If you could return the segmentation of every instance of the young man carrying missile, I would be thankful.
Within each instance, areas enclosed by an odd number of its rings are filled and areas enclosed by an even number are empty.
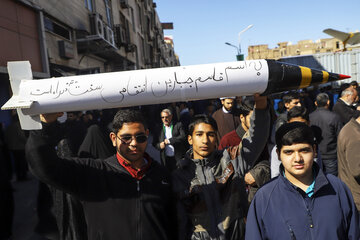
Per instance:
[[[174,239],[176,223],[173,210],[175,205],[172,200],[170,177],[166,169],[151,159],[145,152],[149,131],[140,112],[132,110],[120,110],[115,116],[113,122],[114,131],[109,134],[113,144],[117,151],[116,154],[104,160],[96,159],[77,159],[73,158],[63,159],[58,158],[55,152],[55,147],[58,140],[59,131],[56,119],[61,114],[50,114],[41,116],[43,123],[43,131],[32,131],[27,146],[27,151],[32,172],[42,181],[68,193],[72,194],[82,201],[88,229],[88,240],[105,239],[109,240],[126,239],[136,240],[141,239]]]
[[[220,151],[216,151],[217,141],[217,125],[214,119],[204,115],[198,115],[189,126],[188,141],[192,148],[187,152],[186,157],[182,160],[180,168],[173,173],[173,188],[177,199],[179,234],[179,240],[188,239],[242,239],[244,236],[244,221],[248,206],[244,180],[244,175],[252,166],[254,162],[258,158],[265,146],[269,132],[270,119],[267,107],[267,98],[255,95],[255,107],[252,117],[249,131],[243,136],[242,141],[239,145]]]
[[[359,239],[359,218],[353,198],[349,189],[343,182],[333,175],[324,173],[314,161],[315,151],[314,135],[310,126],[300,122],[293,122],[282,125],[276,132],[277,153],[282,163],[281,168],[281,174],[258,190],[249,209],[246,227],[246,239],[330,239]]]

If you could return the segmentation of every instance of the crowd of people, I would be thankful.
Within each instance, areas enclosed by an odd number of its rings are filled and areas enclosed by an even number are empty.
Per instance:
[[[272,96],[225,97],[216,99],[143,106],[130,108],[66,113],[66,121],[59,122],[63,113],[40,115],[43,129],[35,131],[22,131],[15,114],[11,125],[0,132],[0,240],[11,239],[14,207],[12,184],[14,171],[17,181],[27,181],[29,170],[39,181],[38,206],[38,223],[34,231],[47,239],[75,240],[90,239],[237,239],[360,239],[359,219],[360,203],[360,89],[356,82],[344,84],[336,92],[329,87],[308,91],[292,91]],[[152,145],[158,152],[158,159],[153,158],[145,151],[151,135]]]

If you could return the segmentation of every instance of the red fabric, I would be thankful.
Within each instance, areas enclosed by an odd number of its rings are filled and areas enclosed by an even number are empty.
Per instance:
[[[132,177],[138,180],[142,179],[148,168],[150,167],[152,160],[149,155],[148,156],[145,152],[144,157],[147,161],[148,161],[146,165],[145,165],[140,169],[136,169],[132,167],[130,163],[126,162],[117,152],[116,156],[119,163],[129,172]]]
[[[218,150],[222,150],[226,148],[227,147],[234,146],[238,145],[241,141],[242,140],[238,135],[235,130],[232,131],[223,136],[218,147]]]

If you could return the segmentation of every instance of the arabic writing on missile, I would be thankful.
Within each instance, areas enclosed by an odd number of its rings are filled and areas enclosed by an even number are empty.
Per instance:
[[[216,67],[207,68],[202,71],[195,71],[191,69],[182,68],[169,73],[160,80],[151,79],[150,77],[156,77],[145,74],[143,75],[128,76],[126,81],[119,80],[116,84],[126,84],[115,88],[113,83],[105,86],[105,80],[102,85],[99,79],[83,81],[71,80],[65,82],[55,81],[42,87],[37,86],[35,89],[30,92],[30,95],[36,96],[49,95],[56,99],[63,95],[68,94],[71,96],[80,96],[98,91],[103,101],[107,103],[120,103],[128,96],[137,96],[149,93],[155,97],[160,98],[172,93],[176,90],[185,89],[191,89],[197,93],[201,88],[205,82],[209,83],[209,81],[215,83],[224,81],[229,82],[232,73],[238,74],[238,71],[246,70],[251,71],[255,71],[257,77],[261,75],[260,71],[263,67],[261,61],[256,61],[246,62],[246,61],[235,64],[237,65],[227,66],[222,68]]]
[[[85,87],[83,82],[81,85],[78,81],[74,80],[70,80],[66,82],[64,86],[61,86],[59,80],[55,81],[57,82],[51,83],[50,82],[50,86],[49,86],[41,87],[38,86],[36,89],[30,92],[30,95],[37,96],[41,96],[47,94],[48,94],[52,95],[54,99],[60,98],[59,97],[64,94],[67,93],[72,96],[80,96],[85,94],[88,93],[102,89],[102,85],[96,85],[92,83],[87,83]]]

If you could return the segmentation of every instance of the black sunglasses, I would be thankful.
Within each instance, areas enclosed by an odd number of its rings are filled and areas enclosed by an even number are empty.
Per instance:
[[[122,136],[118,137],[117,135],[115,136],[123,142],[123,143],[128,144],[132,141],[132,140],[134,137],[137,143],[142,143],[146,142],[148,137],[146,135],[142,134],[140,135],[133,136],[129,135]]]

